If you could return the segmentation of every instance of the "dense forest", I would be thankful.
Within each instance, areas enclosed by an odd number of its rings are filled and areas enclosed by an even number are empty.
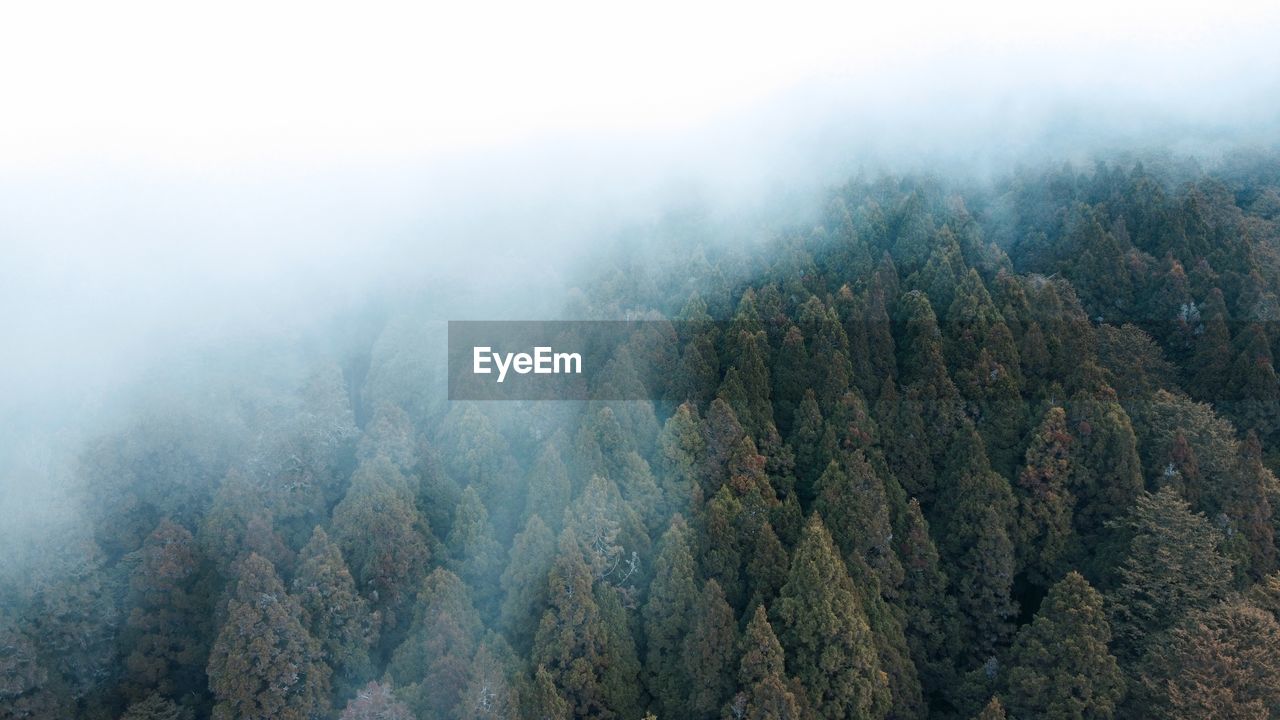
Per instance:
[[[604,252],[565,300],[565,319],[649,319],[596,378],[599,388],[639,388],[651,401],[447,402],[443,389],[441,330],[407,305],[335,325],[337,338],[280,361],[263,357],[256,380],[230,375],[145,406],[80,447],[75,467],[76,529],[28,559],[13,551],[0,586],[0,718],[204,718],[758,720],[922,718],[1280,718],[1280,482],[1280,379],[1280,155],[1259,151],[1203,162],[1165,154],[1017,170],[990,181],[872,175],[830,190],[813,222],[779,224],[764,242],[733,242],[690,214],[669,216]]]

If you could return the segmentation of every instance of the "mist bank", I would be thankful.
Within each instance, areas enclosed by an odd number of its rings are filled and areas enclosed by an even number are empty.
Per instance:
[[[0,512],[54,506],[79,444],[137,409],[215,382],[274,382],[263,354],[280,355],[283,366],[364,343],[395,315],[440,322],[450,319],[546,319],[560,317],[576,288],[617,253],[661,261],[664,245],[695,234],[700,242],[752,247],[816,222],[832,188],[853,177],[914,174],[953,183],[987,185],[1022,168],[1066,162],[1087,166],[1095,159],[1144,157],[1212,165],[1230,154],[1273,147],[1280,137],[1280,59],[1250,53],[1248,45],[1228,60],[1191,68],[1198,55],[1179,60],[1129,57],[1109,68],[1107,56],[1051,57],[1010,67],[1022,58],[994,53],[954,56],[951,63],[899,60],[883,68],[817,77],[695,122],[643,129],[546,133],[480,149],[363,158],[273,156],[268,148],[249,160],[170,161],[146,155],[86,155],[40,166],[0,168],[0,231],[8,256],[0,271],[0,332],[10,349],[0,362],[0,414],[7,426],[0,440]],[[42,523],[42,513],[25,513],[29,523]]]

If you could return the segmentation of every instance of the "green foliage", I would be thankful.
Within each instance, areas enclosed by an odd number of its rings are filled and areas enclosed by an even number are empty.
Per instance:
[[[218,720],[251,717],[265,717],[302,720],[328,712],[330,668],[325,664],[321,644],[301,625],[302,610],[295,599],[288,595],[269,561],[252,553],[241,566],[234,593],[227,603],[226,619],[212,647],[208,666],[209,686],[216,699],[211,716]]]
[[[818,516],[814,515],[807,523],[793,558],[788,578],[775,609],[781,629],[780,638],[786,650],[787,663],[806,690],[806,694],[816,713],[823,718],[880,718],[887,714],[891,701],[888,679],[880,666],[865,611],[828,532]]]
[[[1103,607],[1103,598],[1079,573],[1072,572],[1051,588],[1032,622],[1019,630],[1009,654],[1009,669],[1003,680],[1008,691],[1004,696],[1013,717],[1062,718],[1111,718],[1116,714],[1117,706],[1125,691],[1125,683],[1115,657],[1109,651],[1110,629]]]

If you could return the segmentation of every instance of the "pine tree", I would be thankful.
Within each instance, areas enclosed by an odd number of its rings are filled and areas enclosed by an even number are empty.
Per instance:
[[[1139,497],[1128,524],[1132,537],[1128,553],[1118,571],[1120,583],[1114,592],[1110,603],[1117,655],[1123,659],[1132,659],[1142,654],[1150,638],[1174,624],[1188,612],[1206,608],[1225,595],[1231,576],[1231,568],[1219,551],[1223,536],[1200,514],[1192,514],[1187,503],[1170,488],[1164,488],[1154,494],[1144,494]]]
[[[468,679],[471,665],[481,630],[480,617],[473,605],[466,586],[458,576],[447,570],[437,567],[425,580],[414,604],[414,618],[404,642],[396,649],[387,668],[386,676],[399,688],[399,695],[419,717],[448,717],[457,706]]]
[[[947,578],[939,567],[939,558],[918,501],[913,498],[908,504],[903,532],[898,540],[898,554],[905,572],[901,593],[904,612],[904,631],[914,665],[917,669],[926,698],[931,698],[942,692],[951,682],[952,665],[957,653],[953,625],[956,611],[955,600],[947,594]]]
[[[689,633],[699,595],[695,582],[694,560],[690,548],[689,530],[682,516],[677,514],[659,543],[658,554],[653,566],[653,577],[643,614],[646,643],[646,670],[647,684],[656,701],[661,717],[675,716],[688,705],[691,690],[681,660],[683,642]]]
[[[1016,717],[1073,718],[1112,718],[1125,691],[1125,683],[1116,660],[1109,652],[1110,629],[1103,608],[1102,596],[1078,573],[1072,572],[1051,588],[1032,622],[1019,631],[1010,650],[1008,671],[1005,680],[1008,691],[1005,697],[1010,712]]]
[[[987,463],[981,439],[967,422],[955,435],[947,459],[947,491],[941,502],[939,549],[952,569],[950,575],[953,591],[968,634],[964,646],[971,665],[984,663],[1007,638],[1016,611],[1011,596],[1015,568],[1014,549],[1010,533],[1016,526],[1015,500],[1007,480],[992,471]]]
[[[1274,651],[1280,644],[1280,625],[1274,616],[1247,603],[1237,600],[1223,603],[1210,609],[1194,612],[1151,649],[1140,671],[1140,689],[1135,698],[1135,707],[1175,720],[1207,719],[1218,720],[1274,717],[1280,710],[1280,660]]]
[[[562,459],[556,443],[552,441],[547,443],[540,452],[528,476],[524,519],[526,523],[532,515],[539,515],[545,523],[551,523],[555,531],[570,501],[571,489],[568,471]]]
[[[414,582],[424,574],[431,554],[426,539],[431,535],[426,523],[415,507],[412,495],[403,477],[388,460],[380,457],[357,468],[346,496],[334,509],[332,530],[359,588],[382,617],[384,632],[404,625],[404,607],[411,598]]]
[[[512,681],[517,662],[509,647],[499,636],[492,636],[485,642],[481,643],[476,651],[469,670],[467,683],[454,714],[460,720],[503,720],[516,717],[519,706],[518,692]]]
[[[158,693],[152,693],[143,699],[130,705],[119,720],[191,720],[193,715],[190,709],[181,707],[169,699]]]
[[[496,610],[498,598],[498,576],[501,571],[502,549],[494,537],[487,510],[477,491],[469,485],[464,491],[455,511],[455,516],[446,543],[449,553],[449,565],[470,589],[471,596],[481,614],[490,615]]]
[[[714,579],[707,581],[694,610],[693,625],[684,639],[683,656],[683,669],[690,682],[691,691],[687,714],[694,718],[715,718],[733,690],[733,677],[734,651],[738,643],[737,625],[733,613],[718,583]]]
[[[763,606],[758,605],[743,637],[740,652],[742,657],[738,675],[738,685],[741,689],[730,702],[723,714],[724,720],[801,720],[801,705],[789,688],[784,665],[784,652],[769,623]]]
[[[397,700],[390,685],[371,681],[348,702],[338,720],[414,720],[414,716],[406,704]]]
[[[286,592],[269,561],[253,552],[242,564],[233,596],[228,601],[226,619],[212,648],[208,668],[209,686],[216,700],[211,716],[217,720],[237,718],[281,718],[285,720],[304,720],[327,713],[330,669],[324,664],[322,647],[300,623],[302,608]]]
[[[818,482],[818,496],[814,508],[820,514],[850,568],[857,562],[865,562],[875,573],[883,592],[893,596],[902,581],[903,569],[892,546],[892,530],[884,485],[860,450],[845,454],[843,464],[832,460]]]
[[[806,525],[775,610],[782,628],[780,638],[787,652],[787,662],[806,690],[806,694],[816,713],[822,718],[877,718],[886,716],[890,702],[888,680],[879,663],[865,612],[830,536],[819,517],[814,514]]]
[[[203,691],[207,683],[204,672],[212,639],[210,590],[204,567],[204,558],[190,532],[183,526],[166,519],[156,527],[133,557],[136,562],[129,576],[129,589],[133,608],[126,621],[126,642],[130,648],[124,664],[130,693],[135,698],[144,697],[151,688],[170,698]]]
[[[580,542],[571,529],[566,529],[560,538],[558,555],[549,574],[550,604],[543,616],[535,638],[532,659],[549,673],[555,687],[565,700],[572,716],[614,718],[613,710],[607,706],[602,677],[607,638],[593,590],[593,572],[583,555]]]
[[[500,579],[504,595],[501,610],[501,622],[515,647],[525,653],[530,648],[540,619],[548,600],[547,575],[555,558],[556,544],[554,535],[538,515],[532,515],[522,532],[515,537],[510,553],[510,560]]]
[[[529,697],[523,707],[524,711],[522,716],[534,720],[568,720],[572,717],[568,704],[557,688],[551,675],[544,666],[539,665],[534,674],[534,679]]]
[[[376,642],[379,618],[370,611],[364,598],[358,594],[354,581],[338,547],[328,537],[322,528],[317,525],[311,538],[300,554],[299,567],[291,586],[291,593],[297,600],[304,613],[303,620],[311,635],[319,641],[334,675],[335,690],[341,695],[363,683],[373,672],[369,652]]]
[[[1035,431],[1026,452],[1025,464],[1017,479],[1016,488],[1020,508],[1018,543],[1020,564],[1029,574],[1033,583],[1044,586],[1061,573],[1072,542],[1072,516],[1074,500],[1067,487],[1071,473],[1071,454],[1072,438],[1067,431],[1065,410],[1051,406]]]

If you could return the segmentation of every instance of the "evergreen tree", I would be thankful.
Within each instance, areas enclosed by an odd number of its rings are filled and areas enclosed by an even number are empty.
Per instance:
[[[539,454],[528,476],[526,501],[525,522],[533,515],[539,515],[545,523],[558,524],[570,502],[571,486],[568,471],[562,459],[555,441],[546,444]]]
[[[323,529],[317,526],[311,538],[300,554],[299,567],[291,586],[291,593],[297,600],[304,614],[303,620],[311,635],[319,641],[334,675],[335,690],[344,695],[368,679],[373,670],[368,653],[376,642],[379,617],[368,609],[367,601],[357,593],[354,581],[338,547],[330,541]]]
[[[801,720],[801,705],[789,688],[784,665],[784,653],[769,623],[763,606],[758,605],[743,637],[740,652],[742,659],[739,667],[738,685],[741,689],[727,707],[723,717],[727,720]]]
[[[694,611],[694,619],[689,633],[684,637],[683,668],[691,686],[690,701],[687,714],[694,718],[715,718],[732,692],[734,656],[738,641],[737,627],[733,612],[715,579],[707,581]]]
[[[359,588],[382,617],[384,632],[402,625],[405,606],[412,597],[412,584],[424,574],[431,554],[427,542],[430,532],[424,519],[415,508],[412,495],[403,477],[387,459],[380,457],[357,468],[346,496],[334,509],[332,530]]]
[[[572,716],[610,718],[615,717],[613,708],[608,707],[602,683],[607,640],[606,632],[593,591],[593,573],[583,554],[579,540],[571,529],[566,529],[560,538],[558,555],[549,574],[550,604],[543,616],[535,638],[532,657],[534,662],[546,670],[558,691],[563,697]]]
[[[406,704],[397,700],[390,685],[370,681],[348,703],[338,720],[414,720],[414,716]]]
[[[386,676],[399,688],[398,693],[414,713],[421,717],[449,717],[458,705],[468,680],[472,661],[481,631],[480,617],[473,606],[467,587],[456,574],[438,567],[424,580],[414,606],[414,618],[404,642],[396,649],[387,668]]]
[[[806,525],[778,603],[775,608],[782,630],[780,638],[787,652],[787,663],[805,688],[808,699],[818,716],[825,718],[877,718],[886,716],[890,703],[888,680],[879,663],[865,612],[830,536],[819,517],[814,514]]]
[[[181,707],[169,699],[157,693],[152,693],[143,699],[130,705],[120,720],[190,720],[193,716],[190,709]]]
[[[1004,708],[998,697],[992,697],[981,713],[975,716],[974,720],[1006,720],[1007,716]]]
[[[299,622],[302,611],[296,600],[288,595],[269,561],[253,553],[242,564],[234,593],[227,603],[226,619],[212,647],[208,668],[209,686],[216,700],[211,716],[217,720],[237,718],[275,718],[303,720],[328,713],[329,668],[324,664],[322,647]]]
[[[905,636],[926,697],[935,697],[947,687],[952,677],[952,664],[957,653],[955,646],[954,617],[956,610],[954,598],[946,594],[948,581],[939,566],[939,557],[918,501],[913,498],[908,505],[903,531],[898,540],[898,552],[904,571],[901,595],[905,619]]]
[[[1020,507],[1018,545],[1021,565],[1029,574],[1033,583],[1044,586],[1061,573],[1072,542],[1072,518],[1074,499],[1067,488],[1071,472],[1071,453],[1072,439],[1067,430],[1065,410],[1051,406],[1033,434],[1025,458],[1025,464],[1017,479],[1016,488]]]
[[[130,648],[125,663],[129,694],[136,698],[151,694],[152,689],[167,697],[181,697],[189,693],[201,694],[207,684],[204,672],[212,639],[210,589],[203,566],[204,559],[190,531],[166,518],[151,533],[134,556],[135,564],[130,574],[129,585],[132,609],[126,621],[125,641]]]
[[[664,425],[658,439],[660,478],[667,514],[684,511],[688,509],[695,496],[702,497],[702,473],[705,466],[705,444],[700,427],[696,408],[685,402],[679,406]]]
[[[903,569],[892,546],[892,530],[884,485],[860,450],[845,455],[843,464],[832,460],[818,482],[818,497],[814,508],[820,514],[850,568],[858,562],[865,562],[875,573],[880,586],[886,595],[894,595],[902,581]]]
[[[482,614],[491,615],[496,608],[498,597],[498,580],[502,559],[502,548],[494,537],[487,510],[478,493],[472,486],[467,486],[455,510],[455,516],[446,543],[449,553],[449,565],[470,589],[473,600]]]
[[[1123,659],[1132,659],[1142,654],[1150,638],[1174,624],[1188,612],[1206,608],[1225,595],[1231,576],[1231,568],[1219,550],[1223,537],[1202,515],[1192,514],[1187,503],[1169,487],[1154,493],[1140,495],[1128,524],[1132,537],[1128,553],[1118,571],[1120,583],[1113,593],[1110,604],[1117,654]]]
[[[1102,596],[1078,573],[1072,572],[1051,588],[1032,622],[1019,631],[1010,650],[1008,670],[1005,681],[1008,691],[1004,696],[1014,717],[1072,718],[1112,718],[1125,691],[1125,683],[1116,660],[1109,652],[1110,628],[1104,613]]]
[[[516,717],[519,706],[518,693],[512,682],[512,674],[510,650],[498,636],[480,644],[471,663],[467,684],[454,714],[460,720],[503,720]]]
[[[947,460],[947,491],[940,505],[943,510],[939,548],[952,570],[950,576],[954,596],[968,633],[964,646],[971,665],[984,663],[1007,638],[1015,611],[1011,595],[1015,566],[1011,534],[1016,522],[1015,501],[1008,482],[989,468],[981,441],[973,427],[966,423],[954,436]]]
[[[524,705],[524,713],[522,717],[526,717],[532,720],[568,720],[572,717],[568,703],[560,693],[550,673],[543,666],[539,665],[534,674],[534,679],[528,701]]]
[[[1194,612],[1150,650],[1140,672],[1140,691],[1135,699],[1135,707],[1177,720],[1259,718],[1274,717],[1280,710],[1280,660],[1274,650],[1280,643],[1280,625],[1272,615],[1242,601],[1228,601],[1210,609]]]
[[[653,577],[643,614],[646,644],[646,670],[647,684],[656,701],[661,716],[675,716],[688,705],[691,689],[681,661],[683,644],[690,631],[699,594],[695,582],[694,560],[690,548],[689,530],[682,516],[677,514],[659,544],[658,555],[653,566]]]
[[[525,653],[532,643],[539,621],[548,601],[547,575],[556,555],[556,537],[536,513],[530,518],[523,531],[515,537],[510,553],[510,560],[500,579],[504,595],[501,610],[501,622],[515,647]]]

